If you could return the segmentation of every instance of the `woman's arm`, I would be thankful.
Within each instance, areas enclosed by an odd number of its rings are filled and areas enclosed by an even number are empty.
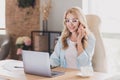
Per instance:
[[[52,67],[60,66],[60,53],[61,49],[60,38],[57,42],[57,44],[55,46],[54,51],[51,55],[50,58],[50,62]]]
[[[83,49],[83,53],[82,51],[78,57],[77,56],[78,65],[81,66],[87,66],[91,65],[91,62],[94,51],[95,46],[95,42],[96,40],[93,34],[89,34],[91,35],[88,35],[88,45],[85,49],[84,51]]]

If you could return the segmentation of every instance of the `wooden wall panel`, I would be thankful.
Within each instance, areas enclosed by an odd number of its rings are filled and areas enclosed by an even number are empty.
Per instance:
[[[17,37],[22,36],[30,36],[31,31],[34,30],[40,30],[40,0],[36,0],[35,6],[34,8],[30,7],[26,8],[19,8],[18,5],[17,0],[6,0],[6,28],[8,33],[11,37],[11,56],[9,57],[16,59],[19,57],[16,55],[16,49],[15,42]]]

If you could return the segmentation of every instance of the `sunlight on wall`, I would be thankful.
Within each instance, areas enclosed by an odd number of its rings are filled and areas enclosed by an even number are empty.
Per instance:
[[[120,23],[120,13],[119,6],[120,8],[119,1],[120,0],[88,0],[88,4],[87,2],[88,8],[87,6],[88,10],[88,14],[94,14],[98,15],[101,19],[102,21],[100,29],[102,34],[102,36],[105,47],[107,57],[108,67],[108,72],[112,73],[110,72],[115,73],[120,72],[120,47],[119,48],[120,42],[120,29],[119,31]],[[107,36],[104,35],[107,34]]]
[[[5,26],[5,0],[0,0],[0,28],[4,28]]]
[[[0,36],[2,34],[6,34],[6,30],[0,30]]]
[[[119,48],[120,43],[120,39],[114,39],[104,38],[103,41],[105,46],[106,52],[108,54],[106,54],[108,62],[108,72],[111,73],[120,72],[120,53],[119,55],[120,51],[120,46]]]
[[[99,15],[101,18],[102,19],[101,32],[110,33],[120,33],[119,29],[120,23],[120,10],[117,9],[120,7],[119,2],[119,0],[92,0],[91,2],[90,0],[89,9],[89,13],[91,13]]]

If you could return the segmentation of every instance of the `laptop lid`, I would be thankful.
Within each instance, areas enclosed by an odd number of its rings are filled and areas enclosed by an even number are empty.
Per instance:
[[[49,54],[48,52],[40,52],[32,51],[22,50],[22,55],[24,68],[24,72],[26,73],[38,75],[43,76],[50,76],[48,77],[52,76],[51,73],[50,65]]]

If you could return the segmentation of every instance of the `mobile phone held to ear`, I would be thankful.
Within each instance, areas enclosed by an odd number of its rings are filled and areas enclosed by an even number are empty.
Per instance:
[[[79,23],[77,30],[76,30],[78,34],[78,29],[80,28],[80,24],[82,23]]]
[[[80,23],[79,22],[78,29],[80,27]]]

